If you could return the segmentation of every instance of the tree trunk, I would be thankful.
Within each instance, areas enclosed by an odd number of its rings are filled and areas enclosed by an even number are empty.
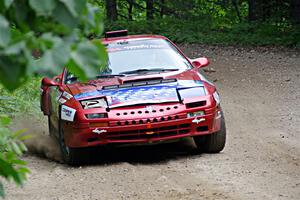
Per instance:
[[[300,24],[300,0],[291,0],[291,14],[292,22],[295,24]]]
[[[160,0],[160,17],[162,18],[165,14],[165,0]]]
[[[146,14],[147,20],[152,20],[153,18],[153,12],[154,14],[153,5],[153,0],[146,0],[146,7],[147,11]]]
[[[263,10],[264,4],[264,0],[248,0],[249,8],[249,14],[248,12],[249,21],[256,21],[263,20],[264,11]]]
[[[132,16],[133,6],[134,0],[127,0],[128,4],[128,20],[132,20],[133,19]]]
[[[263,21],[265,21],[271,18],[273,13],[272,12],[273,8],[274,10],[276,9],[274,1],[263,1],[262,4],[262,17]]]
[[[106,0],[106,11],[107,19],[109,19],[111,21],[116,21],[117,19],[118,14],[117,9],[117,0]]]
[[[238,4],[237,0],[232,0],[232,3],[236,11],[239,21],[240,23],[242,20],[240,12],[238,5]]]

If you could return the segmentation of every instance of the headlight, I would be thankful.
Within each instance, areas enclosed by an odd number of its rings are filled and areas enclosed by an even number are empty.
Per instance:
[[[80,102],[84,109],[95,108],[105,108],[107,107],[107,103],[105,99],[104,98],[100,98],[98,99],[94,99],[84,100]]]
[[[187,117],[190,118],[201,116],[204,116],[205,114],[205,112],[203,111],[198,111],[194,112],[191,112],[187,114]]]
[[[93,113],[91,114],[86,114],[86,116],[88,119],[103,118],[107,118],[107,116],[108,118],[107,113]]]
[[[214,100],[215,100],[217,105],[221,104],[220,103],[220,98],[218,93],[217,92],[216,90],[213,94]]]
[[[190,98],[194,97],[205,96],[205,91],[204,87],[193,87],[195,88],[179,89],[178,91],[180,95],[181,99]]]

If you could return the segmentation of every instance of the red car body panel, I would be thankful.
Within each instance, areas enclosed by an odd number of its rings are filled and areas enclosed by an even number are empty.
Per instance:
[[[94,146],[115,143],[150,143],[200,135],[211,134],[220,130],[221,126],[221,122],[220,115],[221,109],[212,95],[216,90],[214,86],[205,80],[202,80],[197,67],[193,68],[185,71],[176,71],[153,74],[108,78],[93,80],[89,81],[90,84],[82,83],[78,82],[70,84],[64,84],[66,69],[61,75],[57,76],[52,79],[56,83],[53,87],[46,86],[47,84],[42,82],[41,110],[53,120],[58,130],[56,121],[60,120],[60,109],[61,105],[55,103],[59,99],[62,92],[66,91],[73,97],[62,104],[77,110],[73,121],[63,121],[64,135],[66,145],[73,148]],[[118,85],[133,81],[145,81],[155,79],[168,79],[202,81],[206,95],[197,97],[186,98],[179,102],[168,102],[156,104],[151,104],[151,111],[147,110],[147,105],[135,105],[133,101],[130,106],[112,108],[108,110],[105,108],[95,108],[83,109],[80,100],[87,99],[91,97],[84,97],[75,99],[74,96],[97,90],[102,90],[103,86]],[[170,41],[166,38],[162,36],[150,35],[136,35],[131,36],[112,38],[107,38],[100,40],[104,44],[108,44],[112,42],[136,39],[156,38]],[[88,119],[85,115],[93,113],[104,113],[108,116],[106,118]],[[192,113],[198,111],[204,111],[204,115],[200,117],[188,117],[188,113]],[[50,92],[58,93],[57,99],[50,98]],[[191,61],[172,43],[177,50],[191,63]],[[97,135],[97,131],[102,132]],[[55,112],[59,113],[55,116]],[[201,118],[202,120],[196,121]]]

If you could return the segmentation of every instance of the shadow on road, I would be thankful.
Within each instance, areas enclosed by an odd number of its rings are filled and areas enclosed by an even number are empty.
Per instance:
[[[170,160],[176,160],[190,158],[194,156],[199,156],[199,154],[192,139],[190,138],[184,138],[182,140],[170,143],[150,144],[128,145],[109,145],[89,148],[83,163],[82,166],[99,165],[106,165],[125,162],[132,164],[151,164],[168,162]],[[40,138],[36,138],[40,140],[45,142],[38,142],[45,145],[38,145],[34,140],[26,144],[29,150],[28,155],[36,156],[42,158],[60,163],[62,163],[59,147],[56,140],[51,140],[52,143],[48,142],[49,138],[48,136],[43,140]]]
[[[197,152],[194,144],[191,139],[187,139],[173,143],[161,144],[150,145],[128,146],[111,146],[96,148],[92,149],[90,156],[89,161],[87,165],[107,164],[111,164],[123,162],[127,162],[131,164],[146,164],[161,163],[176,159],[185,159],[190,156],[197,155]]]

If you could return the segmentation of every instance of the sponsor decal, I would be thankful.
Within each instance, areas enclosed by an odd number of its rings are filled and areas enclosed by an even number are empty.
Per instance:
[[[76,110],[67,106],[63,105],[62,104],[61,111],[61,119],[68,121],[74,121],[74,117],[76,112]]]
[[[104,129],[100,130],[97,128],[93,130],[92,131],[92,132],[99,135],[103,133],[106,133],[108,131],[106,130],[102,130]]]
[[[60,104],[64,104],[65,102],[73,97],[72,95],[65,91],[63,92],[58,91],[58,97],[57,95],[56,99]]]
[[[201,122],[205,121],[205,118],[199,118],[201,119],[195,118],[195,119],[191,121],[194,123],[199,124]]]
[[[144,49],[162,49],[166,47],[167,46],[155,44],[140,44],[142,45],[128,46],[124,46],[123,49],[125,50],[129,50]]]
[[[64,98],[59,98],[58,101],[60,104],[64,104],[67,100],[63,99]]]
[[[78,94],[74,95],[74,99],[79,99],[91,97],[101,97],[105,96],[107,98],[108,106],[111,108],[122,106],[137,104],[174,102],[178,102],[182,99],[187,98],[198,96],[205,96],[205,90],[201,81],[184,80],[179,81],[165,84],[150,85],[144,86],[135,86],[127,88],[108,89],[102,90],[96,90],[85,92]],[[180,95],[177,94],[180,93]]]
[[[136,40],[132,41],[121,41],[116,43],[112,43],[108,45],[107,44],[107,48],[108,52],[127,51],[133,50],[148,49],[162,49],[169,48],[169,44],[165,42],[162,42],[158,40],[149,40],[145,42],[143,39],[143,41],[139,40]]]
[[[65,91],[64,91],[62,95],[64,97],[69,100],[70,99],[73,97],[72,95]]]
[[[146,110],[150,112],[154,111],[153,110],[153,107],[151,106],[146,106]]]

